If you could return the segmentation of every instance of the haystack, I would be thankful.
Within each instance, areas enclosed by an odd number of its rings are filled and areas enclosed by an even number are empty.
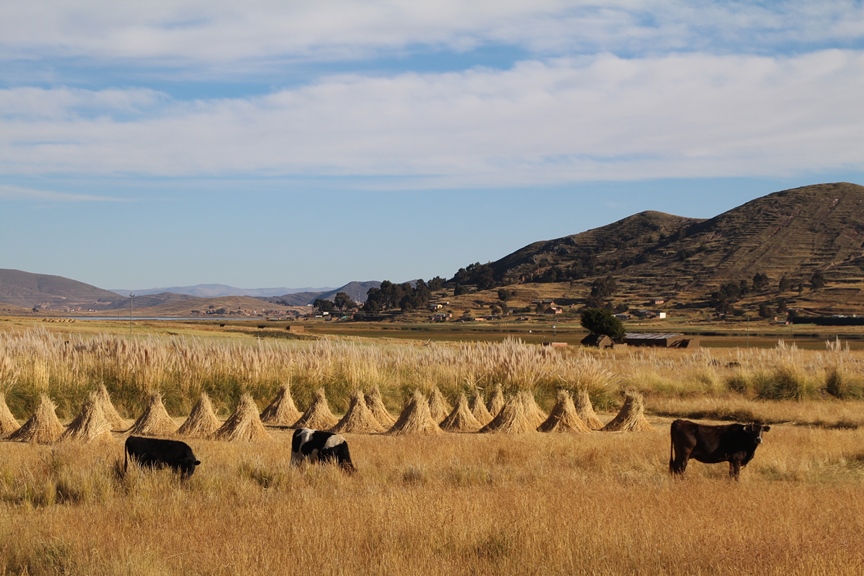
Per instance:
[[[493,418],[499,414],[506,402],[501,385],[497,383],[495,389],[487,404],[487,409]]]
[[[299,419],[302,414],[297,408],[291,395],[288,383],[282,385],[278,394],[273,400],[264,410],[259,417],[264,424],[283,426],[291,426]]]
[[[527,390],[522,390],[517,394],[523,403],[525,410],[525,417],[535,430],[547,419],[548,415],[540,408],[535,399],[533,393]]]
[[[64,427],[56,416],[55,405],[47,395],[43,394],[40,403],[35,412],[21,428],[11,434],[8,439],[13,441],[30,442],[45,444],[56,442],[64,432]]]
[[[486,425],[480,429],[480,433],[520,433],[536,431],[537,426],[533,426],[526,416],[525,411],[525,402],[519,393],[507,399],[504,405],[496,416]]]
[[[475,432],[483,426],[475,417],[471,411],[466,395],[461,393],[456,406],[451,412],[440,424],[441,428],[448,431],[459,432]]]
[[[206,438],[211,436],[214,432],[220,428],[221,423],[215,414],[212,403],[208,395],[204,392],[202,392],[199,400],[193,408],[185,421],[177,431],[177,434],[194,438]]]
[[[578,414],[571,396],[569,392],[565,390],[559,390],[556,403],[546,420],[538,427],[538,431],[543,432],[590,432],[591,430],[581,419]]]
[[[385,405],[379,388],[376,385],[372,390],[365,395],[365,402],[372,413],[384,429],[388,429],[395,423],[396,419],[390,414]]]
[[[310,406],[297,421],[293,427],[298,428],[309,428],[317,430],[328,430],[338,423],[339,419],[333,415],[329,407],[325,392],[323,388],[319,388],[316,392],[316,396],[313,402]]]
[[[99,392],[94,390],[89,395],[82,406],[81,411],[69,425],[61,436],[60,440],[79,440],[85,442],[90,442],[96,440],[112,440],[111,433],[112,426],[105,416],[103,408],[103,402]]]
[[[105,385],[103,384],[96,390],[103,413],[106,419],[109,423],[113,431],[122,431],[127,429],[129,425],[128,421],[120,416],[112,402],[109,394]]]
[[[587,388],[581,388],[576,393],[574,400],[574,404],[578,415],[583,422],[592,430],[599,430],[603,428],[603,424],[594,411]]]
[[[446,399],[438,387],[433,387],[428,399],[431,417],[436,422],[440,422],[450,414],[453,408]]]
[[[490,414],[488,409],[483,401],[483,394],[478,390],[474,390],[474,396],[472,396],[469,405],[471,409],[471,412],[480,424],[480,426],[484,426],[492,421],[492,414]]]
[[[213,439],[228,441],[257,441],[271,439],[260,419],[258,407],[250,394],[244,393],[234,412],[213,435]]]
[[[149,405],[128,431],[132,435],[155,436],[165,436],[173,434],[177,429],[175,422],[168,414],[162,401],[161,394],[154,392],[151,396]]]
[[[439,425],[432,419],[428,402],[424,395],[419,391],[415,391],[411,397],[406,403],[399,417],[393,426],[388,430],[387,434],[433,434],[441,432]]]
[[[18,430],[20,426],[17,420],[11,412],[5,400],[5,393],[0,392],[0,437],[5,437]]]
[[[348,410],[342,418],[332,429],[333,432],[344,433],[348,432],[353,433],[380,433],[384,431],[384,428],[367,405],[362,391],[357,390],[352,397]]]
[[[623,406],[615,418],[602,428],[603,431],[617,431],[634,432],[652,430],[653,428],[644,415],[644,397],[640,393],[633,391],[626,391],[625,398]]]

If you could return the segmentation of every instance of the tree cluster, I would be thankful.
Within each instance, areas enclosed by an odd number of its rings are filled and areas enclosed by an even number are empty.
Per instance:
[[[404,311],[425,307],[431,298],[433,292],[425,281],[419,280],[412,284],[408,282],[397,284],[384,280],[378,288],[371,288],[367,293],[367,299],[362,309],[364,312],[371,313],[397,309]]]
[[[625,329],[621,320],[614,316],[610,310],[603,308],[586,308],[582,313],[580,319],[581,325],[592,333],[606,335],[618,342],[622,341],[625,335]]]

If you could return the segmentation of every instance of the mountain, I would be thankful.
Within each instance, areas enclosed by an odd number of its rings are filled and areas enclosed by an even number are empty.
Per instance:
[[[332,300],[338,292],[344,292],[350,296],[352,300],[358,303],[362,303],[366,301],[367,294],[369,289],[380,287],[381,282],[377,281],[356,282],[356,281],[336,289],[330,289],[326,291],[318,291],[300,292],[278,296],[261,298],[269,302],[289,306],[305,306],[313,303],[317,299],[327,299]]]
[[[166,293],[180,294],[204,298],[211,298],[233,296],[244,296],[258,298],[264,298],[304,292],[311,292],[320,293],[332,290],[332,288],[302,288],[296,289],[280,287],[276,288],[244,289],[221,284],[200,284],[192,286],[182,286],[133,290],[125,289],[112,289],[112,291],[127,298],[131,293],[138,296]]]
[[[34,307],[54,309],[93,309],[98,310],[111,309],[126,300],[113,292],[80,282],[59,276],[32,273],[10,269],[0,269],[0,302],[14,305],[29,309]]]

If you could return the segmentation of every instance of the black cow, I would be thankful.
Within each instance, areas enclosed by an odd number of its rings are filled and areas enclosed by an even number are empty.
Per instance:
[[[741,467],[746,466],[753,458],[757,447],[762,443],[762,433],[770,430],[770,426],[756,423],[747,424],[705,425],[679,419],[671,423],[671,442],[669,468],[671,473],[680,475],[684,473],[689,459],[692,458],[703,463],[729,462],[729,473],[731,478],[738,480]]]
[[[343,436],[331,432],[314,430],[307,428],[303,428],[295,431],[292,438],[292,444],[291,465],[298,465],[304,461],[313,462],[323,462],[334,461],[347,472],[351,473],[355,470],[351,459],[347,442]]]
[[[196,459],[190,446],[181,441],[131,436],[125,441],[124,460],[124,473],[128,468],[128,460],[133,458],[139,465],[154,468],[159,468],[167,466],[180,473],[182,478],[188,478],[194,473],[196,466],[200,465],[200,461]]]

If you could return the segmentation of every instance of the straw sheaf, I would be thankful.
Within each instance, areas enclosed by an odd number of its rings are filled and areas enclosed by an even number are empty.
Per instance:
[[[525,410],[525,416],[529,423],[535,430],[547,419],[548,415],[540,408],[531,392],[527,390],[522,390],[517,394],[523,403]]]
[[[258,441],[271,439],[260,419],[258,407],[250,394],[244,393],[234,412],[213,435],[214,439],[228,441]]]
[[[201,397],[191,411],[188,417],[178,430],[177,434],[193,438],[206,438],[211,436],[214,432],[220,428],[221,423],[215,414],[212,403],[208,395],[202,392]]]
[[[102,398],[98,391],[92,391],[84,403],[80,412],[69,425],[61,436],[60,440],[79,440],[85,442],[90,442],[96,440],[112,440],[110,423],[105,416]]]
[[[461,393],[456,406],[448,416],[441,422],[440,426],[443,430],[458,432],[475,432],[481,428],[482,424],[475,418],[470,409],[467,398],[464,393]]]
[[[499,414],[503,408],[506,402],[501,385],[497,383],[495,389],[487,404],[487,409],[494,419]]]
[[[290,386],[283,383],[278,394],[268,406],[262,412],[260,416],[261,421],[266,424],[281,426],[291,426],[300,418],[302,414],[296,406],[290,392]]]
[[[543,432],[590,432],[591,430],[579,417],[572,398],[569,392],[565,390],[560,390],[557,397],[557,401],[546,421],[539,426],[538,431]]]
[[[5,400],[5,393],[0,392],[0,437],[5,437],[19,429],[20,425],[11,412]]]
[[[603,424],[594,411],[587,388],[583,388],[578,390],[574,399],[574,403],[578,415],[583,422],[592,430],[599,430],[603,428]]]
[[[537,426],[533,426],[526,416],[525,411],[525,403],[521,395],[517,394],[508,399],[498,414],[487,425],[480,429],[480,433],[523,433],[536,431]]]
[[[441,432],[439,425],[432,419],[428,402],[424,395],[419,391],[415,391],[405,405],[399,417],[395,423],[387,433],[396,435],[405,434],[436,434]]]
[[[9,440],[15,441],[48,444],[56,442],[64,432],[64,427],[56,416],[55,405],[48,396],[43,394],[40,403],[35,412],[23,426],[9,436]]]
[[[100,400],[101,408],[106,419],[109,423],[113,431],[125,431],[129,425],[128,421],[120,416],[112,402],[109,394],[105,385],[103,384],[96,392]]]
[[[370,392],[365,395],[365,401],[367,406],[380,424],[385,429],[389,428],[395,423],[396,419],[390,414],[385,405],[379,388],[376,385]]]
[[[362,391],[357,390],[352,398],[347,412],[337,424],[332,428],[332,432],[343,433],[380,433],[384,431],[384,427],[380,423],[367,405]]]
[[[607,424],[602,430],[605,431],[614,431],[633,432],[654,430],[652,425],[648,422],[644,415],[644,397],[640,393],[633,391],[626,391],[624,403],[621,409],[614,419]]]
[[[165,436],[173,434],[177,429],[176,423],[168,414],[162,401],[161,394],[157,393],[153,393],[148,406],[142,414],[128,431],[132,435],[155,436]]]
[[[295,428],[310,428],[316,430],[328,430],[337,424],[339,420],[331,411],[323,388],[319,388],[316,392],[316,396],[312,404],[294,425]]]
[[[486,407],[482,394],[479,390],[475,390],[470,406],[472,414],[482,427],[489,423],[493,418],[493,416]]]
[[[439,422],[446,418],[451,412],[453,408],[446,399],[438,387],[434,386],[430,394],[428,402],[429,402],[430,414],[432,418],[435,422]]]

